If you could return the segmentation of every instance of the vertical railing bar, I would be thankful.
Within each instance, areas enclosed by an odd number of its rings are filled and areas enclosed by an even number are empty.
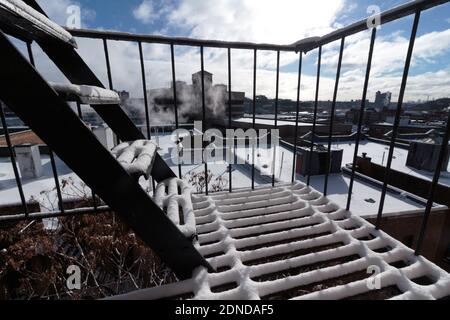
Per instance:
[[[309,186],[310,185],[311,175],[311,169],[312,155],[314,150],[314,146],[316,126],[318,107],[319,92],[320,86],[320,80],[321,62],[322,50],[322,46],[319,46],[318,53],[318,61],[317,70],[316,87],[315,98],[314,107],[313,124],[311,134],[311,144],[310,151],[308,159],[307,185]]]
[[[146,123],[147,139],[150,140],[152,139],[151,134],[151,129],[149,116],[149,109],[147,91],[147,84],[145,72],[145,65],[143,52],[142,43],[141,41],[138,41],[138,44],[140,60],[141,72],[142,82],[144,101],[145,115],[146,119]],[[152,179],[152,186],[154,192],[155,190],[155,182],[153,176]]]
[[[113,90],[113,84],[111,68],[109,54],[108,46],[106,38],[103,38],[103,42],[105,59],[106,63],[107,70],[107,74],[109,86],[110,91],[111,90]],[[117,137],[115,133],[114,132],[114,136]],[[94,200],[95,202],[95,198],[94,196]]]
[[[361,137],[362,125],[366,104],[367,91],[369,82],[372,60],[377,29],[373,27],[372,31],[367,64],[366,69],[365,80],[363,89],[362,100],[360,109],[355,144],[353,160],[351,170],[351,174],[349,186],[347,199],[346,210],[350,211],[352,193],[353,189],[357,159]]]
[[[156,184],[154,179],[152,177],[152,188],[154,194],[156,190]]]
[[[228,107],[229,111],[228,128],[231,129],[232,123],[232,93],[232,83],[231,76],[232,78],[231,69],[231,48],[228,48],[227,52],[228,54]],[[229,191],[231,194],[232,190],[232,164],[233,160],[229,159],[230,160],[229,167]],[[231,142],[227,140],[228,145],[227,148],[229,152],[231,152],[231,148],[230,144]],[[233,141],[233,146],[234,144],[234,139]]]
[[[103,38],[103,42],[105,58],[106,63],[108,80],[109,84],[109,89],[112,90],[113,90],[113,86],[111,70],[109,54],[107,40],[106,38]]]
[[[409,71],[411,61],[416,37],[421,12],[420,10],[416,12],[414,20],[407,54],[402,79],[394,122],[393,127],[385,173],[382,191],[380,201],[376,224],[376,228],[379,229],[381,226],[381,221],[388,184],[390,178],[390,174],[394,149],[398,130],[403,102]]]
[[[200,48],[201,70],[201,77],[202,99],[202,115],[203,127],[203,131],[202,136],[207,129],[206,118],[206,107],[205,94],[204,73],[204,48],[202,45]],[[208,194],[208,168],[207,161],[209,160],[204,158],[204,149],[202,144],[202,158],[204,162],[205,170],[205,192],[207,196]]]
[[[25,197],[21,180],[17,166],[15,155],[15,151],[10,138],[9,131],[7,125],[2,102],[0,102],[0,116],[2,124],[4,130],[4,134],[7,145],[10,155],[11,162],[13,169],[14,174],[20,197],[24,212],[27,218],[29,213]]]
[[[145,72],[145,65],[143,53],[142,42],[138,41],[140,60],[141,71],[142,81],[144,100],[145,113],[146,121],[147,137],[150,141],[151,139],[151,132],[149,116],[149,110],[147,92],[147,84]]]
[[[34,56],[32,50],[32,43],[30,42],[26,42],[27,50],[29,58],[30,64],[34,67],[35,67],[35,63]]]
[[[173,95],[174,103],[174,107],[175,121],[176,129],[179,129],[178,112],[177,89],[176,91],[176,76],[175,63],[174,44],[172,43],[170,44],[171,56],[172,76]],[[182,176],[181,167],[181,163],[178,164],[179,177],[181,180]]]
[[[52,170],[56,188],[59,205],[58,206],[62,214],[64,214],[64,204],[60,187],[58,175],[57,171],[56,164],[53,152],[50,150],[49,149],[49,153]]]
[[[94,211],[95,213],[99,213],[97,211],[97,204],[95,192],[91,189],[91,193],[93,205]],[[77,111],[79,119],[82,121],[83,121],[83,116],[81,108],[81,105],[79,101],[76,102],[77,107]]]
[[[77,112],[78,116],[81,120],[83,120],[83,116],[81,108],[81,105],[79,101],[77,101],[76,104],[77,108]]]
[[[257,59],[257,49],[254,49],[254,60],[253,81],[253,111],[252,128],[255,129],[256,125],[256,79]],[[254,147],[254,142],[251,142],[252,148],[252,181],[251,185],[252,189],[255,189],[255,172],[254,153],[255,149],[254,151],[255,145]]]
[[[51,166],[57,194],[58,202],[58,206],[62,214],[63,212],[64,214],[64,206],[62,194],[60,186],[58,173],[57,171],[56,164],[53,151],[52,151],[49,146],[49,154]],[[30,62],[35,68],[35,62],[31,42],[27,42],[27,49],[29,57]]]
[[[275,104],[275,112],[274,127],[276,131],[278,128],[278,114],[279,94],[279,80],[280,60],[280,52],[281,51],[277,50],[277,56],[276,77],[276,83]],[[275,184],[275,180],[276,168],[277,168],[276,163],[276,148],[274,147],[273,152],[273,162],[272,169],[273,167],[272,181],[272,185],[274,188]],[[271,142],[272,146],[275,146],[274,145],[273,141]]]
[[[328,137],[327,160],[327,170],[325,174],[324,188],[323,192],[324,196],[327,196],[329,177],[332,165],[331,160],[332,160],[331,155],[331,148],[333,132],[334,126],[333,127],[334,122],[335,112],[337,97],[338,92],[341,69],[343,54],[345,42],[345,37],[341,38],[341,43],[338,63],[336,77],[332,104],[330,114],[329,137]]]
[[[448,108],[448,116],[447,121],[446,130],[442,139],[442,143],[437,164],[432,181],[428,195],[426,207],[419,235],[415,252],[416,255],[420,255],[428,224],[429,217],[433,206],[435,190],[438,184],[440,178],[441,172],[443,166],[444,160],[447,154],[449,140],[450,134],[450,108]]]
[[[111,69],[110,62],[108,47],[107,40],[106,38],[103,38],[103,42],[105,58],[107,70],[107,74],[109,86],[110,91],[111,90],[113,90],[113,85]],[[93,201],[94,207],[96,210],[96,202],[95,193],[93,193]]]
[[[95,192],[92,190],[91,189],[92,201],[92,202],[95,214],[96,213],[98,213],[97,209],[98,209],[97,201],[97,197]]]
[[[293,161],[292,178],[292,182],[293,184],[295,180],[296,170],[296,159],[297,155],[298,139],[298,124],[299,120],[300,102],[301,81],[302,67],[302,60],[303,52],[300,51],[299,54],[298,75],[297,93],[296,108],[296,121],[294,139],[294,146]]]

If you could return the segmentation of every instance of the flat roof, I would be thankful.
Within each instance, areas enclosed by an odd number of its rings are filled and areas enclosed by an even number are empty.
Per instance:
[[[357,178],[354,182],[352,206],[351,210],[353,214],[366,218],[375,217],[378,211],[379,202],[381,195],[381,186],[361,180]],[[384,213],[389,215],[402,214],[424,209],[425,203],[419,203],[406,196],[410,195],[414,198],[420,199],[420,198],[405,192],[401,193],[395,193],[388,190],[384,208]],[[342,207],[346,206],[350,176],[343,174],[331,174],[329,177],[328,194],[328,198],[337,204]],[[293,159],[293,155],[292,151],[281,145],[277,155],[275,175],[277,180],[287,182],[291,181]],[[311,176],[311,186],[320,192],[323,192],[324,182],[324,176]],[[272,157],[259,158],[256,164],[255,176],[260,177],[259,171],[263,165],[269,166],[274,162]],[[246,150],[240,147],[237,152],[243,157],[251,157],[251,150]],[[296,180],[305,182],[306,178],[301,175],[296,174]],[[271,176],[263,176],[267,183],[271,183]]]
[[[260,118],[256,118],[255,121],[256,124],[265,125],[269,125],[274,126],[275,124],[275,120],[273,119]],[[296,122],[294,121],[278,120],[277,123],[278,126],[295,126]],[[246,123],[253,123],[253,119],[251,118],[240,118],[232,120],[235,122]],[[312,123],[302,122],[299,121],[298,126],[302,126],[307,127],[314,125]],[[316,124],[316,126],[325,126],[322,124]]]
[[[352,212],[357,215],[365,217],[371,217],[377,213],[381,189],[372,183],[356,179],[352,204]],[[9,158],[0,158],[0,204],[6,204],[19,203],[20,199]],[[54,182],[48,155],[41,155],[44,172],[43,176],[37,179],[23,180],[23,187],[27,201],[31,196],[42,197],[39,192],[54,189]],[[418,203],[400,193],[388,192],[387,194],[384,213],[393,214],[409,212],[424,208],[424,204]],[[329,181],[329,198],[343,208],[346,204],[349,181],[349,177],[344,174],[332,174]],[[293,155],[292,151],[286,147],[280,146],[278,156],[275,176],[278,181],[291,182]],[[233,189],[250,187],[252,174],[250,165],[233,165]],[[178,172],[178,166],[171,161],[171,148],[175,146],[169,134],[165,134],[158,137],[153,136],[153,140],[161,146],[160,153],[174,172]],[[255,186],[271,184],[272,179],[271,175],[264,175],[259,173],[262,166],[273,163],[273,157],[265,157],[263,152],[260,152],[261,156],[255,166]],[[374,162],[381,161],[383,152],[387,146],[374,142],[363,141],[360,147],[360,153],[367,152]],[[56,158],[57,168],[60,175],[60,180],[70,178],[77,183],[81,180],[60,160]],[[227,163],[223,161],[222,163],[209,164],[208,168],[214,176],[214,179],[221,176],[228,179]],[[353,143],[334,143],[333,147],[343,148],[344,152],[342,165],[352,162],[353,152]],[[393,168],[406,170],[403,162],[407,154],[407,150],[396,148],[394,153]],[[201,172],[205,169],[203,164],[182,166],[182,174],[186,175],[192,172]],[[311,186],[321,192],[323,191],[324,176],[313,176],[311,180]],[[243,148],[237,148],[238,156],[244,158],[248,156],[250,151]],[[305,178],[300,175],[296,175],[298,181],[305,181]],[[421,173],[410,172],[409,173],[421,176]],[[450,178],[446,176],[445,181],[449,182]],[[228,189],[228,182],[224,188]],[[431,180],[431,175],[426,177]]]
[[[406,166],[406,163],[408,155],[408,150],[399,147],[395,147],[391,168],[398,171],[423,179],[428,181],[432,181],[434,172],[431,172],[420,170]],[[367,157],[372,158],[372,162],[381,165],[386,166],[389,149],[388,145],[372,141],[361,141],[359,148],[359,155],[362,156],[362,153],[367,153]],[[332,146],[344,149],[342,164],[345,165],[353,162],[353,158],[355,143],[353,142],[334,142]],[[450,187],[450,162],[447,168],[447,172],[442,172],[439,181],[439,183]]]
[[[43,173],[41,177],[33,179],[22,179],[22,185],[26,201],[29,201],[31,197],[32,197],[41,202],[45,206],[50,207],[54,205],[56,210],[58,206],[51,202],[56,199],[56,191],[52,190],[55,188],[55,181],[53,177],[49,155],[41,154],[41,160],[43,171]],[[20,203],[21,202],[10,159],[6,157],[0,157],[0,205]],[[76,184],[82,180],[55,155],[56,166],[59,176],[59,180],[68,179],[72,179]],[[50,199],[47,199],[41,192],[50,190]],[[70,199],[70,196],[63,195],[63,198]],[[45,208],[41,207],[41,211],[45,211]],[[90,192],[89,188],[86,189]]]
[[[427,129],[431,130],[434,129],[439,128],[439,126],[431,126],[423,124],[411,123],[404,124],[400,123],[399,126],[400,127],[407,127],[412,128]],[[392,127],[393,125],[393,123],[385,122],[379,122],[381,123],[377,123],[371,124],[374,126]]]

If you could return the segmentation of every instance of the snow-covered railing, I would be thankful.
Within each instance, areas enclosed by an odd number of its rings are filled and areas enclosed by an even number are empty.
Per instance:
[[[36,36],[49,36],[76,47],[77,45],[73,36],[62,27],[49,19],[44,15],[33,8],[21,0],[0,0],[0,22],[8,21],[8,26],[14,25],[17,30],[26,37],[32,39]]]
[[[67,101],[73,101],[77,102],[81,104],[93,105],[120,104],[120,98],[117,92],[99,87],[82,85],[67,84],[63,84],[51,83],[54,90],[63,98]]]

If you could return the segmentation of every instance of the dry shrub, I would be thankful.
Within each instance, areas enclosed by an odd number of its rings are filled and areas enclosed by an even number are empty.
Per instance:
[[[0,299],[79,299],[100,298],[139,289],[162,285],[176,281],[176,277],[144,243],[136,237],[132,230],[112,213],[104,213],[95,215],[74,216],[58,218],[58,229],[51,231],[46,229],[41,221],[17,223],[0,228]],[[80,267],[82,275],[81,290],[69,290],[66,285],[68,265],[76,265]]]

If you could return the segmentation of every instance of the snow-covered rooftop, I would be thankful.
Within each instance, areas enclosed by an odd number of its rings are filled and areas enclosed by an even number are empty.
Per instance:
[[[398,147],[394,148],[394,156],[392,162],[392,169],[423,179],[430,181],[432,180],[434,172],[422,171],[406,166],[406,163],[408,155],[408,150]],[[389,150],[389,146],[385,144],[372,141],[361,141],[359,148],[359,156],[363,153],[367,153],[367,157],[370,157],[374,163],[386,166]],[[333,146],[344,149],[343,158],[343,164],[353,163],[353,155],[355,146],[354,142],[345,142],[333,144]],[[439,183],[445,185],[450,186],[450,163],[447,168],[447,172],[442,172]]]
[[[41,193],[46,191],[51,190],[55,187],[55,183],[52,172],[49,155],[41,155],[41,160],[43,171],[41,178],[29,179],[22,179],[22,184],[26,200],[28,201],[32,196],[38,200],[45,202],[47,202],[45,198]],[[2,157],[0,160],[0,205],[20,203],[20,198],[10,159]],[[72,179],[75,181],[81,181],[76,174],[71,171],[60,159],[55,156],[56,165],[60,181],[63,179]],[[51,200],[56,199],[56,194],[53,195]],[[45,203],[45,205],[51,205],[51,203]]]
[[[375,216],[378,210],[381,188],[379,184],[356,178],[354,185],[352,203],[352,213],[366,218]],[[9,158],[0,158],[0,204],[20,203],[20,199]],[[417,201],[404,192],[387,192],[384,213],[388,215],[409,213],[424,208],[425,202]],[[46,155],[42,155],[42,161],[44,172],[42,178],[23,180],[24,192],[27,200],[32,196],[39,198],[43,201],[47,201],[39,194],[43,191],[51,190],[55,187],[50,164],[50,158]],[[328,198],[342,207],[346,206],[348,187],[351,178],[346,174],[332,174],[329,178],[329,187]],[[293,155],[292,151],[284,146],[280,146],[276,158],[275,176],[277,182],[291,182]],[[237,188],[246,188],[251,186],[252,172],[251,166],[247,164],[235,164],[232,170],[232,184],[233,190]],[[169,134],[162,134],[152,139],[160,148],[159,153],[174,172],[178,174],[178,166],[172,162],[170,151],[175,145]],[[255,186],[261,186],[271,184],[272,180],[271,174],[267,174],[267,169],[261,172],[262,166],[274,164],[272,156],[265,157],[262,149],[257,152],[264,156],[258,158],[255,167]],[[213,176],[213,180],[208,189],[212,190],[211,185],[216,183],[215,179],[222,176],[227,183],[221,187],[227,191],[229,175],[227,162],[222,162],[207,165]],[[361,142],[360,153],[367,152],[374,162],[381,161],[382,157],[377,152],[383,152],[387,146],[373,142]],[[82,181],[62,162],[56,158],[57,168],[61,180],[71,178],[76,184]],[[342,164],[351,163],[353,154],[353,146],[348,144],[333,144],[333,147],[343,148],[344,152]],[[187,181],[191,172],[200,173],[204,171],[204,164],[182,165],[182,173]],[[394,155],[393,164],[394,169],[401,168],[403,156],[406,162],[407,150],[396,148]],[[323,191],[324,176],[313,176],[311,180],[311,186],[319,191]],[[237,148],[237,155],[242,159],[251,158],[251,149]],[[305,177],[296,174],[296,180],[305,182]],[[148,187],[148,182],[141,181],[144,187]],[[450,178],[443,177],[440,182],[450,180]],[[53,198],[56,199],[56,192],[53,190]]]
[[[370,179],[360,179],[356,178],[354,184],[352,202],[352,213],[366,218],[375,216],[378,212],[379,202],[381,195],[381,185]],[[260,171],[263,166],[270,168],[272,163],[276,163],[275,170],[275,177],[277,182],[287,182],[291,181],[293,160],[293,152],[288,148],[284,146],[279,146],[275,162],[272,157],[259,157],[255,165],[256,169],[257,185],[261,178],[264,184],[272,183],[271,176],[261,176]],[[424,208],[426,202],[417,197],[404,192],[387,192],[384,210],[385,215],[408,213]],[[331,174],[329,178],[328,193],[328,197],[342,207],[346,207],[348,189],[350,182],[350,177],[346,174]],[[320,191],[323,191],[325,176],[311,176],[311,186]],[[344,158],[342,164],[351,163],[353,155],[353,149],[344,149]],[[237,153],[244,158],[251,158],[252,152],[250,149],[238,148]],[[297,174],[295,178],[299,181],[306,182],[306,177]],[[334,145],[333,148],[341,147],[341,145]],[[246,186],[251,185],[248,181]],[[235,167],[242,167],[242,164]]]
[[[247,165],[233,165],[233,193],[224,192],[212,193],[208,196],[201,194],[186,195],[186,183],[166,181],[158,185],[155,198],[161,207],[167,206],[167,213],[186,235],[198,234],[197,246],[200,252],[218,272],[209,274],[203,267],[196,270],[191,279],[156,288],[138,291],[114,298],[151,299],[169,298],[196,299],[341,299],[349,298],[386,299],[438,299],[450,296],[450,277],[447,273],[386,234],[377,230],[361,217],[372,217],[378,209],[379,190],[374,183],[357,179],[355,183],[351,213],[341,208],[345,207],[349,178],[344,174],[330,175],[329,196],[325,198],[318,190],[322,190],[323,176],[312,177],[311,187],[307,187],[303,182],[285,183],[291,179],[292,153],[287,147],[281,146],[278,151],[275,176],[278,184],[274,187],[267,186],[271,181],[271,176],[261,174],[264,164],[272,162],[273,157],[260,157],[256,165],[256,190],[247,189],[251,183],[251,167]],[[9,159],[2,158],[0,163],[0,199],[19,199]],[[414,211],[424,206],[400,193],[387,192],[385,214],[390,214]],[[23,181],[26,195],[39,194],[42,189],[53,189],[54,183],[48,156],[43,155],[44,174],[43,178]],[[159,152],[177,173],[178,167],[171,162],[170,151],[175,145],[168,134],[153,139],[160,147]],[[223,162],[207,166],[215,175],[228,177],[227,164]],[[57,158],[57,167],[60,174],[67,178],[80,180]],[[203,171],[204,165],[183,166],[183,173]],[[370,278],[369,267],[381,271],[377,279]],[[171,199],[180,183],[184,186],[181,195]],[[246,158],[249,151],[238,149],[238,157]],[[379,280],[380,287],[372,290],[370,285]],[[183,208],[183,216],[178,211],[181,204]],[[268,150],[257,150],[262,155]],[[305,179],[297,175],[298,180]]]
[[[256,124],[265,125],[269,125],[273,126],[275,125],[275,121],[274,119],[270,119],[256,118],[255,121]],[[277,123],[278,126],[295,126],[297,122],[293,121],[278,120]],[[233,122],[242,123],[253,123],[253,119],[251,118],[246,117],[244,118],[234,119]],[[312,126],[312,123],[300,122],[297,124],[300,126]],[[322,124],[316,124],[316,126],[325,126]]]

